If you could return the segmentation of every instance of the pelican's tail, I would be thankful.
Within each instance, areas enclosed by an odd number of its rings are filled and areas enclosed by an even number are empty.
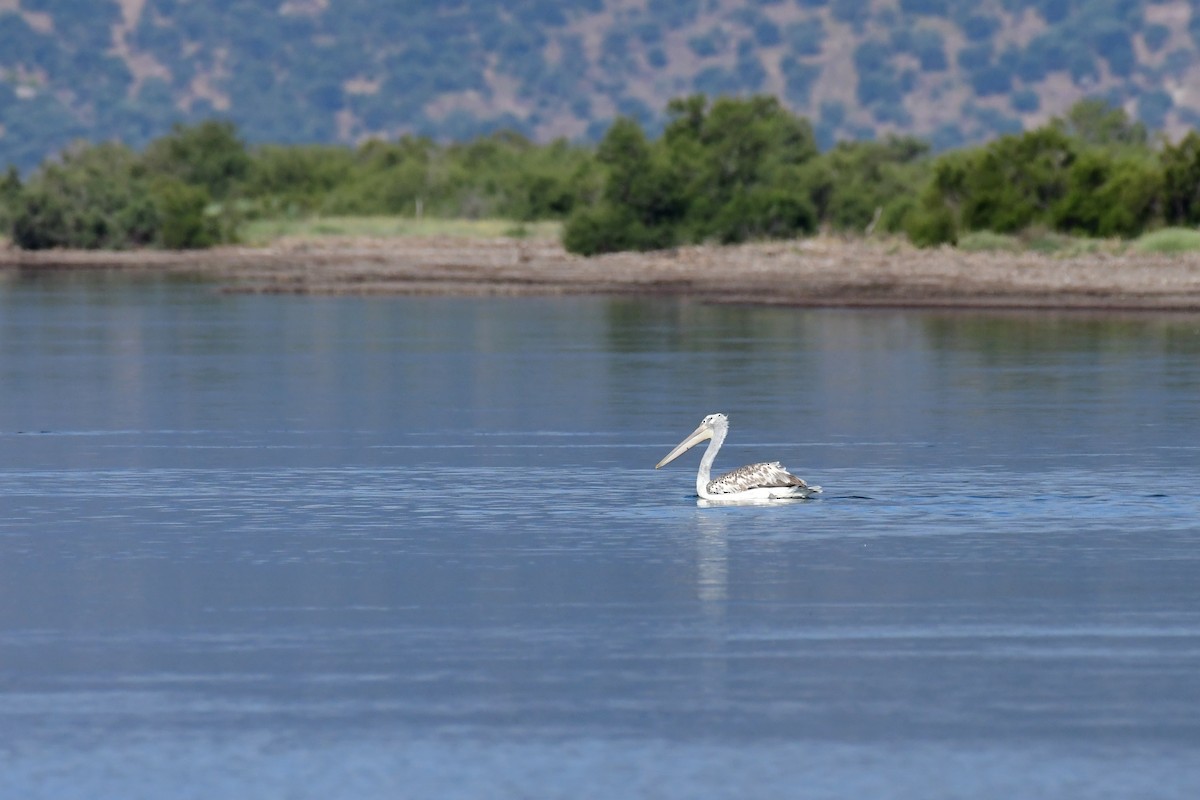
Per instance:
[[[772,492],[770,496],[774,499],[807,499],[823,492],[821,486],[801,484],[782,488],[777,492]]]

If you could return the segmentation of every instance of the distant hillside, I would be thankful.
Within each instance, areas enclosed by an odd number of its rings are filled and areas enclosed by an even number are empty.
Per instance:
[[[894,131],[916,133],[942,149],[1038,124],[1085,96],[1101,96],[1173,138],[1200,123],[1200,6],[1187,0],[582,0],[284,0],[270,3],[244,0],[0,0],[0,162],[30,167],[76,138],[119,139],[137,147],[166,131],[172,122],[228,116],[250,142],[352,142],[410,132],[460,139],[505,126],[539,138],[597,138],[617,114],[631,115],[653,129],[668,99],[691,93],[773,93],[813,121],[822,144]]]

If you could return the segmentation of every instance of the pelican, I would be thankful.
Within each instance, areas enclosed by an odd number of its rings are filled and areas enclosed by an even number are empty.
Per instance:
[[[699,497],[706,500],[803,499],[821,492],[821,487],[808,485],[804,480],[788,472],[780,462],[757,463],[744,466],[710,480],[710,471],[716,456],[728,433],[729,423],[725,413],[715,413],[705,417],[697,428],[658,463],[656,469],[666,465],[697,444],[707,439],[711,441],[701,459],[696,481],[696,489]]]

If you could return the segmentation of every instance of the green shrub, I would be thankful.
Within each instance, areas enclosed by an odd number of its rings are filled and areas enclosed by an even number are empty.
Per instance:
[[[634,119],[618,118],[597,148],[596,159],[605,172],[599,203],[571,214],[564,228],[564,245],[569,251],[587,254],[625,249],[650,249],[712,239],[725,242],[808,233],[816,229],[818,217],[801,169],[817,155],[815,137],[808,122],[791,114],[773,97],[707,99],[698,95],[673,101],[668,108],[670,120],[662,137],[651,142]]]
[[[1014,233],[1034,224],[1049,220],[1051,209],[1067,191],[1068,169],[1075,159],[1075,145],[1065,134],[1055,128],[1042,128],[1016,136],[1004,136],[982,149],[966,167],[962,188],[962,225],[967,230],[988,229],[999,232]]]
[[[92,249],[122,249],[152,246],[172,248],[206,247],[233,237],[233,227],[227,212],[224,227],[222,217],[209,213],[210,195],[203,185],[190,184],[177,177],[160,173],[151,179],[138,156],[121,145],[109,143],[98,145],[77,145],[63,154],[60,162],[45,164],[18,193],[13,207],[12,234],[14,244],[25,249],[69,248]]]
[[[1050,123],[1052,127],[1087,145],[1100,146],[1145,146],[1149,138],[1145,125],[1130,118],[1123,108],[1111,105],[1103,98],[1085,98],[1075,103],[1068,111],[1064,118],[1057,118]]]
[[[70,242],[68,212],[64,203],[60,202],[53,192],[41,186],[34,186],[24,191],[14,209],[11,231],[14,244],[23,249],[37,250],[68,246]]]
[[[154,240],[158,225],[153,210],[146,202],[147,187],[134,154],[122,145],[108,143],[94,146],[78,144],[63,154],[61,162],[45,164],[22,189],[15,203],[12,226],[13,242],[26,250],[62,247],[93,249],[116,249],[150,245]]]
[[[587,256],[619,251],[642,251],[667,248],[677,243],[675,229],[664,226],[648,227],[640,221],[630,208],[608,204],[603,204],[594,208],[577,210],[564,224],[562,242],[567,251]]]
[[[1157,214],[1163,183],[1162,172],[1152,160],[1113,155],[1094,149],[1082,152],[1069,171],[1068,190],[1053,208],[1053,220],[1058,229],[1073,233],[1099,237],[1118,236],[1126,238],[1139,234]]]
[[[914,200],[913,188],[925,182],[929,167],[927,143],[908,137],[890,137],[878,142],[843,142],[804,166],[800,178],[819,212],[821,223],[835,230],[863,233],[875,218],[876,210],[883,209],[875,228],[896,232],[903,227],[903,219]]]
[[[252,152],[242,191],[248,196],[259,199],[255,206],[270,213],[278,214],[287,210],[310,212],[320,209],[330,194],[351,178],[355,164],[354,151],[347,147],[313,145],[293,146],[265,145]]]
[[[22,183],[16,167],[10,166],[0,180],[0,230],[10,230],[22,189]]]
[[[1173,227],[1162,229],[1144,234],[1133,242],[1132,247],[1138,252],[1167,254],[1200,251],[1200,230]]]
[[[202,187],[214,198],[225,198],[247,177],[251,164],[250,158],[233,124],[227,121],[209,120],[191,126],[176,124],[168,134],[150,143],[142,156],[146,170],[153,175],[174,178],[185,183]]]
[[[190,185],[178,180],[163,179],[153,186],[153,201],[159,221],[158,242],[162,247],[169,249],[191,249],[211,247],[220,239],[215,219],[206,213],[211,200],[205,187]]]
[[[1165,221],[1173,225],[1200,225],[1200,134],[1192,130],[1176,145],[1166,144],[1161,154],[1164,179],[1163,196],[1163,210]]]
[[[816,228],[816,213],[810,201],[802,193],[775,188],[759,187],[746,192],[739,192],[721,208],[712,221],[709,231],[722,243],[729,244],[758,239],[783,238],[812,233]]]
[[[936,244],[950,239],[953,220],[961,232],[986,231],[1012,235],[1030,230],[1059,231],[1089,237],[1132,237],[1163,220],[1177,221],[1200,207],[1200,156],[1200,136],[1183,142],[1177,147],[1166,146],[1160,155],[1148,147],[1144,127],[1103,101],[1089,100],[1077,103],[1066,117],[1041,128],[1003,137],[981,147],[945,153],[936,162],[917,209],[910,213],[905,227],[917,242]],[[965,246],[992,246],[995,241],[962,239]]]
[[[909,215],[917,209],[917,202],[915,196],[909,194],[905,194],[892,199],[882,207],[882,212],[873,232],[901,233],[905,232],[905,226]]]
[[[956,244],[958,240],[958,227],[953,212],[943,205],[930,206],[922,205],[911,211],[907,216],[904,228],[911,242],[918,247],[933,247],[943,244]]]

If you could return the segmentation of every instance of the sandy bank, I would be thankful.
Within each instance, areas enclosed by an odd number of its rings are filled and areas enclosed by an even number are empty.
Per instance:
[[[183,253],[149,251],[129,253],[0,250],[0,275],[17,276],[59,269],[145,271],[193,275],[216,281],[228,291],[319,294],[446,294],[469,295],[587,294],[684,296],[714,302],[824,306],[926,306],[996,308],[1078,308],[1200,310],[1200,254],[1050,256],[1033,253],[969,253],[952,249],[918,250],[905,244],[821,239],[724,247],[689,247],[646,254],[622,253],[587,259],[566,254],[555,240],[406,238],[282,240],[268,247],[230,247]]]

